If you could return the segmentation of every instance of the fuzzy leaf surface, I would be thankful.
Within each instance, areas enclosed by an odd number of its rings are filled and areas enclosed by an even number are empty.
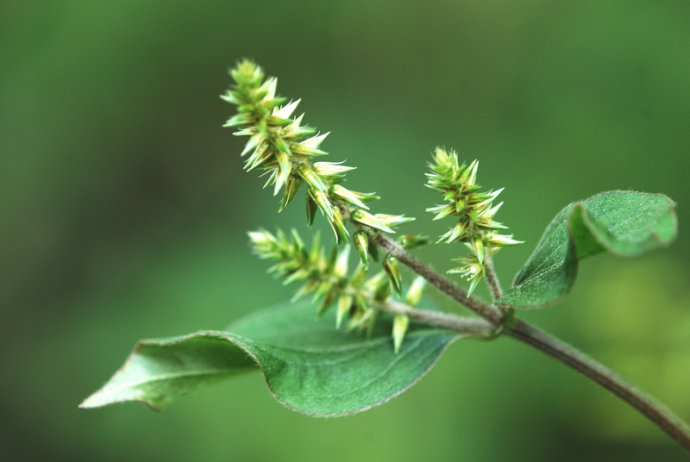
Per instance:
[[[336,416],[362,411],[391,399],[407,389],[429,370],[449,343],[459,336],[455,333],[412,324],[399,353],[394,353],[390,319],[380,319],[370,336],[354,332],[346,333],[335,329],[335,318],[332,312],[315,320],[315,306],[307,304],[296,304],[274,309],[261,311],[230,326],[226,332],[208,331],[170,339],[141,341],[119,371],[100,389],[80,404],[84,408],[99,407],[119,402],[140,401],[159,411],[183,396],[211,383],[259,367],[271,392],[282,403],[291,409],[317,416]]]
[[[516,276],[513,285],[498,302],[516,307],[531,308],[542,307],[556,302],[570,291],[576,278],[579,260],[607,251],[622,256],[637,256],[650,250],[668,245],[676,235],[677,223],[673,201],[664,195],[625,191],[613,191],[600,194],[579,202],[571,203],[559,212],[549,225],[526,263]]]

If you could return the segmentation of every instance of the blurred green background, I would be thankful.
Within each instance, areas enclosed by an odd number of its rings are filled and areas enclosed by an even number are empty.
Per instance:
[[[258,371],[207,389],[158,415],[135,403],[94,411],[77,410],[77,404],[111,375],[139,338],[177,335],[200,329],[219,329],[247,313],[285,300],[292,291],[265,275],[266,264],[250,256],[245,231],[261,226],[304,229],[303,206],[297,203],[278,216],[277,201],[254,174],[243,174],[238,153],[244,143],[221,125],[234,109],[217,98],[229,83],[227,68],[242,57],[252,57],[280,79],[279,94],[302,99],[307,122],[332,134],[324,145],[333,158],[360,167],[348,177],[351,188],[382,194],[375,210],[419,217],[405,231],[438,235],[449,223],[434,223],[424,210],[438,199],[423,186],[424,165],[435,144],[456,148],[464,159],[480,158],[479,182],[489,188],[506,187],[500,218],[525,245],[501,251],[496,262],[505,284],[526,259],[547,222],[564,204],[607,189],[630,189],[666,193],[677,201],[681,228],[677,243],[636,261],[605,256],[583,263],[577,286],[567,302],[547,310],[529,311],[523,317],[582,347],[690,419],[690,219],[686,205],[690,200],[690,2],[680,1],[436,1],[132,1],[111,2],[3,0],[0,5],[0,298],[2,361],[0,459],[15,461],[64,461],[479,460],[544,461],[683,460],[685,455],[667,436],[609,394],[549,358],[511,341],[455,343],[423,381],[398,398],[369,412],[341,419],[315,419],[291,412],[272,399]],[[461,249],[435,245],[417,253],[442,271]]]

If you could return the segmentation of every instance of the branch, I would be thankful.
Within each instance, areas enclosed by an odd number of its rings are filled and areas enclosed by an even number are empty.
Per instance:
[[[690,452],[690,427],[678,416],[661,403],[634,386],[617,374],[592,358],[564,342],[534,327],[523,321],[517,321],[516,325],[506,329],[506,335],[541,351],[584,375],[614,394],[639,411]]]
[[[690,452],[690,429],[683,420],[658,401],[633,385],[619,375],[587,355],[566,343],[522,321],[518,320],[514,326],[506,328],[504,332],[508,336],[541,351],[582,374],[620,398],[644,415]],[[399,302],[389,301],[376,305],[379,310],[395,314],[404,314],[424,324],[482,338],[490,338],[496,331],[492,324],[480,319],[462,317],[452,314],[414,309]]]
[[[486,321],[479,318],[463,317],[452,314],[436,311],[432,311],[415,309],[402,303],[390,299],[385,302],[375,304],[376,308],[382,311],[394,314],[403,314],[410,318],[429,326],[438,327],[455,331],[464,334],[470,334],[477,337],[487,338],[493,336],[496,330],[494,326]]]
[[[491,292],[494,301],[500,299],[503,295],[500,282],[494,266],[492,257],[488,251],[484,257],[484,264],[486,272],[486,280]]]
[[[475,298],[469,297],[465,291],[446,278],[440,275],[428,266],[413,256],[406,250],[396,242],[384,235],[364,227],[372,239],[384,249],[415,272],[423,277],[431,284],[480,316],[488,321],[493,325],[498,327],[502,322],[502,314],[489,305]]]
[[[519,319],[515,319],[514,325],[505,327],[505,334],[519,341],[539,350],[580,373],[620,398],[645,416],[690,452],[690,428],[683,420],[658,401],[634,386],[613,371],[577,349]],[[372,237],[383,248],[408,267],[439,289],[460,303],[486,319],[495,328],[503,323],[503,314],[481,301],[468,296],[466,292],[414,257],[393,240],[379,233],[372,233]],[[448,321],[459,317],[445,313]],[[453,322],[449,322],[445,327],[452,329]],[[444,324],[432,324],[443,328]]]
[[[470,296],[465,291],[411,255],[399,244],[374,229],[392,233],[395,225],[409,221],[405,216],[371,215],[362,201],[373,199],[374,195],[355,192],[336,184],[349,167],[327,162],[313,163],[313,156],[326,154],[318,148],[326,135],[311,136],[315,130],[301,125],[301,118],[290,118],[298,102],[281,106],[283,99],[275,96],[276,78],[265,79],[262,69],[250,61],[243,61],[230,73],[237,84],[222,97],[229,102],[238,105],[238,114],[227,121],[225,126],[241,128],[235,134],[250,137],[242,155],[249,154],[244,169],[251,170],[261,167],[270,173],[268,184],[273,184],[275,193],[285,188],[281,209],[291,201],[302,183],[306,183],[308,219],[310,223],[318,206],[336,233],[336,240],[347,240],[346,219],[365,231],[370,239],[437,288],[482,317],[485,321],[468,319],[446,314],[430,314],[389,303],[384,309],[404,311],[411,317],[438,327],[444,327],[457,331],[484,332],[487,328],[490,333],[502,332],[549,355],[584,375],[621,398],[643,414],[690,451],[690,431],[685,423],[658,402],[645,394],[605,367],[574,348],[518,319],[506,316],[510,306],[495,307]],[[437,149],[428,186],[444,192],[450,188],[486,205],[474,211],[482,215],[486,230],[494,229],[493,215],[500,206],[490,207],[484,202],[493,200],[500,191],[476,195],[470,189],[475,186],[477,162],[460,167],[455,154]],[[487,278],[494,300],[501,296],[500,286],[489,257],[486,266]],[[447,241],[456,240],[461,230],[460,223],[447,234]],[[509,245],[517,243],[509,236],[497,236],[496,244]],[[437,218],[453,212],[452,204],[441,206]],[[475,257],[483,245],[475,244]]]

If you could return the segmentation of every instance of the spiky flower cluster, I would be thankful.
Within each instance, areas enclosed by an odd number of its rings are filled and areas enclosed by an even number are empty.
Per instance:
[[[393,227],[414,219],[398,215],[371,214],[365,202],[378,198],[375,194],[352,191],[341,185],[345,173],[354,168],[332,162],[314,162],[314,158],[327,154],[319,147],[329,133],[317,134],[315,129],[302,124],[304,113],[296,118],[292,117],[300,101],[292,101],[283,105],[286,100],[276,95],[277,78],[273,77],[266,78],[262,68],[247,59],[239,63],[230,73],[236,84],[221,97],[225,100],[238,106],[238,113],[226,122],[225,127],[240,127],[234,134],[250,137],[241,155],[246,156],[245,169],[249,171],[261,168],[268,177],[265,186],[273,185],[275,196],[284,188],[280,209],[284,209],[294,198],[303,183],[307,188],[306,198],[307,220],[311,226],[317,207],[324,214],[332,228],[338,242],[347,241],[349,233],[345,225],[345,219],[349,218],[358,224],[393,234]]]
[[[430,172],[426,174],[428,187],[442,193],[445,203],[426,210],[436,214],[435,220],[451,216],[457,217],[457,224],[440,237],[438,242],[451,243],[457,241],[464,243],[471,250],[472,256],[456,259],[463,265],[448,272],[459,273],[471,283],[469,292],[470,294],[486,273],[484,262],[486,254],[492,255],[504,246],[521,243],[508,235],[499,234],[497,230],[507,228],[493,218],[503,203],[493,204],[494,199],[502,192],[503,188],[496,191],[481,192],[481,186],[476,183],[478,161],[474,160],[469,165],[459,164],[457,154],[452,151],[448,152],[441,148],[436,148],[429,166]]]
[[[246,171],[258,170],[268,177],[265,186],[273,186],[274,196],[282,191],[280,210],[284,209],[296,196],[304,184],[308,225],[313,223],[317,209],[321,210],[333,230],[337,243],[352,241],[360,256],[360,263],[352,273],[348,273],[349,245],[333,249],[327,258],[317,239],[308,251],[295,231],[289,236],[281,232],[275,235],[263,230],[249,233],[254,249],[261,257],[276,260],[271,270],[284,278],[286,283],[302,280],[303,284],[294,298],[310,294],[321,301],[319,314],[335,303],[337,307],[336,325],[340,326],[347,319],[347,329],[371,328],[379,311],[390,311],[396,314],[393,324],[393,336],[396,352],[400,347],[410,320],[389,300],[394,292],[402,298],[403,286],[397,260],[390,254],[380,257],[383,270],[370,278],[367,274],[370,259],[378,260],[378,233],[392,233],[397,225],[413,220],[405,216],[371,213],[366,203],[377,198],[376,194],[353,191],[342,185],[345,174],[354,168],[335,162],[314,161],[327,153],[320,148],[328,133],[320,134],[313,128],[303,124],[304,115],[292,117],[300,101],[289,101],[276,95],[277,78],[266,76],[261,68],[250,60],[243,60],[230,73],[235,83],[221,98],[237,106],[237,112],[224,126],[236,128],[235,135],[249,137],[241,155],[246,158],[244,167]],[[463,242],[471,249],[472,255],[459,260],[463,266],[450,271],[460,273],[471,281],[470,294],[485,273],[485,256],[495,253],[501,246],[519,243],[510,236],[501,235],[496,231],[505,227],[492,219],[502,204],[493,205],[493,201],[501,191],[482,192],[476,182],[477,160],[468,165],[459,165],[456,153],[437,149],[430,167],[427,186],[442,192],[446,203],[430,209],[438,219],[451,215],[458,217],[458,223],[441,237],[439,242]],[[404,299],[408,305],[418,304],[424,281],[418,277],[411,285]],[[426,243],[426,237],[403,234],[396,240],[401,247],[409,249]],[[354,234],[350,237],[346,222],[354,226]]]
[[[373,327],[376,318],[381,308],[391,298],[393,286],[400,287],[400,275],[396,260],[392,259],[384,266],[386,270],[368,278],[364,263],[360,263],[352,273],[348,272],[349,247],[333,248],[327,257],[317,235],[310,249],[306,247],[297,232],[293,230],[290,236],[279,230],[275,236],[264,229],[248,233],[255,252],[262,258],[278,261],[268,270],[284,278],[284,284],[299,281],[304,283],[294,296],[293,301],[312,293],[314,301],[322,299],[317,313],[321,314],[335,303],[337,307],[336,324],[339,328],[347,318],[347,330],[362,330]],[[392,335],[396,353],[400,348],[409,323],[407,316],[398,314],[394,318]],[[425,281],[418,277],[410,287],[405,297],[406,304],[414,306],[420,301]]]

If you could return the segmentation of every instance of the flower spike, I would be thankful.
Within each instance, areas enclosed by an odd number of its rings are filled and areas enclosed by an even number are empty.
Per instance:
[[[244,167],[247,171],[262,169],[267,176],[266,187],[273,186],[274,196],[284,189],[279,210],[284,209],[294,198],[301,185],[305,184],[307,191],[307,219],[309,226],[313,222],[315,209],[321,210],[331,226],[337,241],[347,242],[349,234],[345,225],[345,217],[352,217],[360,227],[367,227],[388,233],[394,233],[393,227],[412,220],[404,216],[364,213],[368,208],[364,202],[377,198],[374,194],[368,194],[349,190],[341,185],[347,172],[354,169],[337,162],[313,162],[313,157],[327,155],[320,146],[329,133],[315,134],[315,129],[302,124],[304,114],[292,118],[301,100],[289,101],[276,95],[277,81],[274,77],[267,77],[261,67],[249,60],[242,60],[229,72],[235,84],[220,98],[237,106],[238,113],[228,119],[224,126],[236,129],[235,135],[249,137],[241,156],[247,156]]]
[[[441,193],[445,203],[427,209],[427,211],[435,214],[434,221],[454,215],[457,219],[456,224],[438,238],[438,243],[462,242],[470,249],[472,256],[467,259],[461,260],[464,265],[451,271],[453,273],[459,273],[470,281],[469,294],[473,291],[478,283],[485,275],[484,259],[486,254],[494,255],[501,247],[521,243],[513,239],[511,235],[501,235],[495,230],[507,228],[493,219],[503,203],[492,205],[494,201],[504,188],[495,191],[481,192],[481,188],[477,183],[478,161],[474,160],[468,165],[459,163],[457,154],[453,151],[448,151],[437,147],[428,166],[430,171],[426,174],[428,187]]]
[[[283,278],[284,285],[300,281],[304,284],[296,293],[293,300],[312,294],[315,301],[321,300],[316,314],[322,314],[332,306],[336,305],[336,326],[340,327],[347,319],[347,330],[371,328],[376,318],[378,304],[387,302],[391,296],[394,284],[398,292],[401,285],[397,261],[390,257],[386,259],[387,272],[380,272],[368,279],[363,265],[359,264],[353,272],[349,272],[349,262],[350,246],[334,247],[327,259],[317,234],[310,249],[307,248],[297,232],[293,230],[289,235],[279,230],[275,235],[263,229],[248,233],[254,252],[261,258],[276,261],[269,271]],[[405,297],[412,304],[416,304],[420,299],[424,281],[415,280]],[[398,326],[393,333],[396,352],[400,347],[407,328],[406,320],[397,320]],[[357,236],[367,235],[360,231]],[[357,237],[354,242],[362,241]],[[363,242],[365,248],[367,243]]]

